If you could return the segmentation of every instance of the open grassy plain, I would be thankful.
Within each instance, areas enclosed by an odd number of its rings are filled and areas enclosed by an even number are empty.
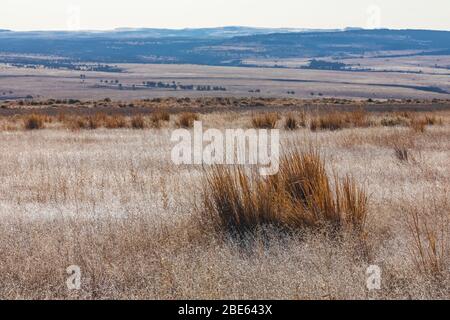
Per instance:
[[[160,97],[247,97],[312,98],[329,97],[363,99],[409,99],[413,98],[420,99],[429,98],[448,99],[450,95],[449,70],[440,68],[450,63],[447,56],[439,57],[417,62],[413,58],[353,59],[345,62],[363,69],[369,68],[375,71],[341,71],[274,68],[228,67],[165,64],[118,64],[123,72],[113,72],[75,71],[71,70],[19,68],[4,64],[0,65],[0,100],[23,99],[30,96],[36,99],[56,98],[73,99],[103,99],[108,97],[114,100],[130,100]],[[165,85],[177,85],[179,89],[167,88],[154,88],[145,86],[147,82],[161,83]],[[180,89],[180,86],[211,87],[211,91],[186,89]],[[213,87],[223,88],[227,91],[213,89]]]
[[[173,99],[144,101],[79,101],[4,102],[0,110],[0,257],[0,298],[81,299],[227,299],[449,299],[450,284],[450,101],[364,101],[227,98]],[[250,128],[268,125],[280,129],[283,153],[295,166],[282,165],[278,180],[256,180],[248,189],[234,180],[233,172],[198,166],[175,166],[171,160],[171,131],[193,117],[192,112],[208,128]],[[66,268],[72,265],[80,266],[82,274],[80,291],[68,291]],[[372,265],[381,267],[381,290],[367,290],[367,268]],[[298,193],[282,191],[299,182],[311,197],[298,197]],[[269,196],[284,207],[260,206]],[[241,219],[225,225],[223,218],[230,212]],[[61,82],[63,86],[81,85],[76,77]],[[74,92],[57,89],[56,93],[70,95]],[[229,212],[223,201],[237,207]],[[254,185],[271,189],[264,194]],[[289,182],[289,176],[303,178]],[[334,188],[342,183],[341,192]],[[222,193],[230,202],[219,198]]]

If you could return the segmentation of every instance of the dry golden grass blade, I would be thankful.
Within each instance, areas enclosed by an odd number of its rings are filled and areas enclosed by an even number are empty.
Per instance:
[[[450,211],[448,205],[442,202],[438,205],[433,202],[428,208],[422,207],[410,207],[405,209],[407,216],[407,226],[412,239],[411,248],[411,256],[418,270],[426,275],[430,275],[438,279],[443,277],[448,266],[448,260],[450,252],[449,234],[450,232]]]

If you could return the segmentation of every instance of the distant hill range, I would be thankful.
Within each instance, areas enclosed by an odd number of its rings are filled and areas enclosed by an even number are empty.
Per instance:
[[[336,57],[342,58],[368,54],[384,56],[409,55],[450,55],[450,31],[414,30],[390,30],[386,29],[368,30],[353,28],[342,30],[274,29],[239,27],[224,27],[222,28],[187,29],[178,30],[162,29],[118,29],[111,31],[96,31],[66,32],[62,31],[18,32],[0,30],[0,62],[23,56],[49,56],[62,58],[74,62],[79,61],[101,63],[183,63],[225,66],[239,66],[246,65],[245,61],[253,59],[274,59]]]

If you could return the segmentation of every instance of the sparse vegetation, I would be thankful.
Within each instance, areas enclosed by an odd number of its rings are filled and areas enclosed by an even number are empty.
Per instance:
[[[80,114],[73,112],[74,108],[68,107],[72,104],[79,106],[88,106],[89,102],[72,99],[64,100],[32,101],[32,106],[40,110],[48,103],[55,110],[60,110],[56,116],[51,109],[51,115],[39,110],[43,122],[53,124],[47,127],[53,129],[63,128],[76,129],[94,129],[105,128],[109,129],[153,127],[158,128],[163,126],[190,127],[193,123],[192,119],[198,118],[200,113],[187,111],[177,115],[175,121],[171,122],[171,116],[169,110],[179,104],[185,107],[200,105],[204,107],[213,107],[217,105],[231,107],[235,107],[245,103],[245,105],[272,108],[277,100],[266,100],[259,98],[253,98],[240,100],[233,98],[175,99],[158,99],[135,101],[131,103],[117,103],[108,98],[93,102],[94,107],[108,108],[108,113],[102,111],[94,114]],[[424,133],[427,127],[444,124],[444,118],[438,113],[428,112],[413,114],[408,112],[372,113],[359,106],[353,111],[339,111],[331,107],[329,112],[300,111],[283,113],[268,112],[254,113],[244,113],[244,118],[250,118],[251,126],[255,128],[267,129],[276,128],[280,119],[284,119],[282,126],[285,130],[293,130],[303,127],[309,127],[311,131],[334,131],[352,128],[364,128],[380,126],[387,127],[409,127],[418,133]],[[23,101],[13,103],[9,102],[3,106],[4,112],[11,113],[15,119],[22,118],[25,123],[30,115],[35,112],[33,108],[26,109],[31,113],[14,115],[15,107],[24,108],[28,105]],[[141,109],[152,108],[152,112],[134,113],[127,116],[125,108]],[[324,103],[338,104],[344,106],[348,104],[348,100],[330,99],[323,99]],[[293,105],[290,101],[279,102],[288,108]],[[12,118],[4,117],[3,119],[8,122],[14,122]],[[133,121],[134,117],[142,117],[141,121]],[[7,124],[2,128],[13,128],[14,126]]]

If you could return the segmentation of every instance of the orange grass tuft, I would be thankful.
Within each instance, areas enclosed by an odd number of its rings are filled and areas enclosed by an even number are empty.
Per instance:
[[[363,231],[366,219],[368,199],[365,190],[349,177],[342,179],[335,177],[333,186],[325,168],[325,164],[317,151],[302,153],[296,150],[285,154],[280,164],[280,170],[277,175],[266,178],[260,176],[241,167],[230,167],[216,166],[206,172],[203,194],[203,203],[205,210],[202,211],[203,216],[213,221],[218,228],[231,234],[243,235],[267,224],[290,229],[315,228],[330,226],[337,232],[344,230],[352,230],[359,233]]]
[[[185,112],[185,113],[180,114],[176,122],[176,126],[180,128],[191,128],[194,126],[194,122],[199,120],[199,118],[198,114],[193,113],[189,112]]]
[[[46,116],[41,115],[37,114],[31,114],[24,119],[24,125],[25,129],[30,130],[35,130],[42,129],[44,128],[44,124],[46,121]]]
[[[263,129],[272,129],[276,128],[277,123],[279,119],[279,115],[276,113],[266,113],[262,114],[254,115],[252,119],[252,125],[254,128]]]

